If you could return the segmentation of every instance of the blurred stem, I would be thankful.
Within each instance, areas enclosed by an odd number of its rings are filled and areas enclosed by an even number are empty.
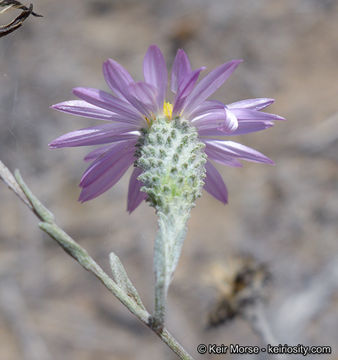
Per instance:
[[[248,321],[252,328],[255,333],[262,339],[263,343],[274,345],[278,345],[280,343],[276,339],[272,332],[271,328],[266,318],[262,303],[258,301],[258,303],[252,306],[248,306],[244,312],[243,317]]]
[[[18,170],[15,171],[15,178],[12,174],[0,161],[0,177],[8,186],[29,208],[40,220],[39,227],[60,245],[64,251],[74,258],[78,263],[88,271],[94,274],[114,296],[115,296],[142,322],[157,334],[163,342],[169,346],[173,352],[177,354],[180,359],[187,360],[194,360],[170,333],[164,328],[160,330],[154,327],[153,317],[120,287],[115,281],[110,278],[88,253],[88,252],[83,248],[55,223],[53,214],[46,208],[40,202],[27,186],[23,180]]]
[[[263,305],[260,301],[258,303],[252,306],[247,307],[243,314],[243,318],[247,320],[251,326],[252,330],[259,336],[264,344],[270,344],[276,346],[281,343],[275,338],[270,325],[266,317]],[[287,355],[280,354],[276,354],[274,357],[277,359],[286,359]]]

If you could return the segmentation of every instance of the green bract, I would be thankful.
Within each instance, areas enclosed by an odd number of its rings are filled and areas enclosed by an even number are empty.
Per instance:
[[[203,150],[205,146],[199,139],[196,128],[190,125],[188,121],[180,118],[169,120],[165,117],[159,117],[153,123],[150,128],[146,129],[139,142],[136,165],[143,170],[142,174],[137,178],[145,185],[140,189],[148,194],[148,201],[157,211],[168,215],[173,211],[183,213],[189,212],[194,205],[194,201],[201,196],[202,187],[204,185],[206,156]]]

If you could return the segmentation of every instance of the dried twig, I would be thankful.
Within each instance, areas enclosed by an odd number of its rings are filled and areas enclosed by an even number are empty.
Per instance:
[[[287,298],[279,307],[278,311],[275,318],[275,327],[281,335],[282,333],[285,339],[297,339],[297,341],[302,341],[304,337],[305,331],[313,319],[319,315],[329,305],[333,295],[338,289],[338,257],[333,257],[331,261],[319,272],[312,278],[304,289]]]
[[[3,13],[12,8],[14,8],[22,10],[21,14],[8,24],[3,26],[0,26],[0,37],[7,35],[21,27],[24,21],[31,15],[38,17],[42,17],[43,16],[38,14],[33,11],[33,6],[31,3],[29,7],[25,6],[18,1],[12,0],[2,0],[4,1],[0,1],[0,7],[4,8],[0,11],[0,14]]]
[[[25,6],[18,1],[14,0],[3,0],[1,1],[0,2],[0,7],[5,7],[5,9],[1,11],[0,12],[1,13],[12,7],[15,8],[26,11],[30,9]],[[42,17],[42,15],[36,13],[32,11],[31,10],[31,14],[34,16],[38,17]],[[29,5],[32,6],[32,4]]]

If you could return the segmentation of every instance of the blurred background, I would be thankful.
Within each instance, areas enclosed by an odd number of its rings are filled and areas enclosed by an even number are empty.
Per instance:
[[[197,360],[219,357],[197,354],[196,347],[201,343],[263,345],[265,340],[254,330],[255,324],[239,310],[230,316],[227,310],[215,315],[222,298],[236,296],[222,287],[247,260],[268,273],[270,281],[265,285],[258,281],[258,290],[265,299],[263,310],[271,331],[279,344],[332,345],[334,354],[322,355],[321,359],[338,359],[338,198],[338,101],[337,65],[338,61],[338,2],[333,0],[239,0],[99,0],[67,1],[35,0],[33,9],[45,17],[27,19],[23,27],[0,40],[0,159],[12,170],[19,168],[30,187],[55,215],[59,224],[84,247],[109,272],[108,254],[112,250],[120,257],[148,309],[153,308],[153,285],[152,256],[157,223],[153,210],[143,203],[131,216],[125,211],[129,172],[114,188],[98,198],[85,204],[77,203],[80,177],[86,166],[82,159],[89,148],[50,150],[46,144],[63,133],[95,124],[94,120],[70,116],[50,109],[49,105],[73,98],[72,87],[85,86],[107,90],[101,71],[103,61],[110,57],[124,65],[137,79],[141,79],[142,60],[148,46],[154,43],[160,46],[170,67],[178,48],[185,48],[195,68],[204,65],[210,69],[235,57],[245,60],[214,97],[226,103],[246,98],[263,97],[276,98],[276,103],[267,110],[289,119],[264,132],[238,137],[237,141],[261,151],[277,162],[275,167],[250,163],[239,169],[219,167],[229,190],[229,204],[224,206],[206,193],[198,201],[190,219],[188,235],[169,295],[168,327]],[[99,359],[176,359],[170,350],[150,331],[140,323],[91,275],[87,273],[37,228],[37,220],[4,185],[0,184],[0,360]],[[215,316],[226,322],[216,327],[208,325]],[[228,355],[229,359],[253,358],[240,355]],[[1,15],[4,24],[9,18]]]

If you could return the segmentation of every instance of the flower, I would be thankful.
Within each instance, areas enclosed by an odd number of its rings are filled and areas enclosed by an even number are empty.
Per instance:
[[[272,160],[259,152],[236,142],[214,138],[221,136],[230,136],[259,131],[273,126],[273,120],[284,120],[280,116],[259,111],[272,104],[274,100],[266,98],[249,99],[225,105],[221,102],[208,99],[228,78],[241,62],[241,60],[233,60],[223,64],[207,74],[201,81],[197,82],[200,74],[205,68],[192,70],[188,57],[182,49],[178,50],[173,64],[171,76],[171,90],[173,94],[173,103],[167,101],[167,88],[168,76],[165,60],[159,48],[153,44],[148,50],[143,61],[144,82],[135,82],[129,73],[116,61],[109,59],[103,65],[103,74],[108,85],[115,95],[98,89],[78,87],[72,91],[80,100],[65,101],[51,107],[63,112],[104,121],[102,124],[68,133],[56,139],[48,145],[52,148],[57,148],[94,145],[103,145],[89,153],[84,160],[92,162],[83,175],[80,184],[82,188],[79,201],[83,202],[95,198],[113,186],[136,160],[136,148],[143,131],[150,128],[158,117],[166,117],[168,121],[178,117],[186,120],[197,129],[200,141],[204,143],[208,160],[205,165],[206,173],[204,189],[223,203],[227,203],[227,190],[220,174],[210,160],[232,167],[241,167],[240,159],[253,162],[273,164]],[[127,210],[131,213],[148,195],[141,191],[142,183],[138,178],[142,173],[142,169],[136,166],[131,175],[129,185]]]

